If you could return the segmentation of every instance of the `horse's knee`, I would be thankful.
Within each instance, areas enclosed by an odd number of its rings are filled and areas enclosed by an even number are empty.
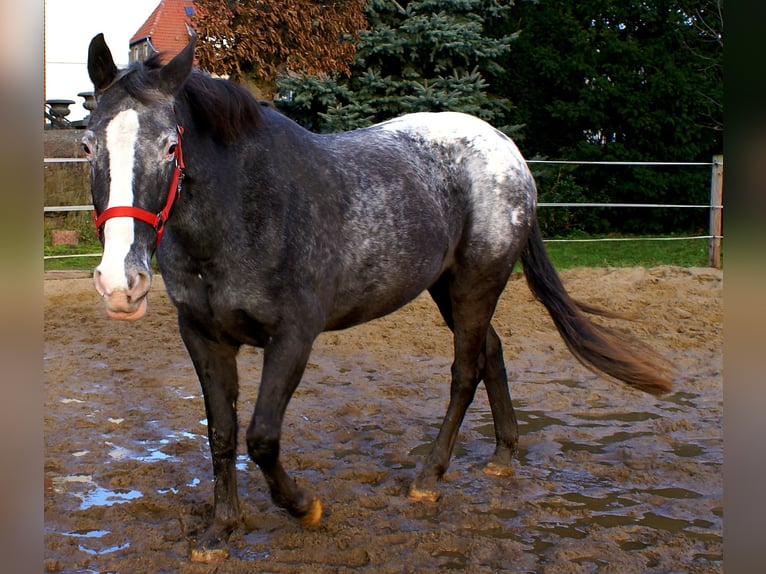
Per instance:
[[[210,449],[214,457],[219,457],[234,456],[236,451],[236,427],[232,426],[222,426],[218,425],[214,426],[211,425],[208,432],[209,444]]]
[[[247,438],[247,443],[248,453],[251,459],[261,468],[267,468],[273,465],[277,461],[279,454],[279,437],[265,429],[256,428],[248,429]]]

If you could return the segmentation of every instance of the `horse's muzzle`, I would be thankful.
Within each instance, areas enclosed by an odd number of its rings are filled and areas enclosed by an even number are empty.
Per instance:
[[[135,273],[129,277],[127,289],[123,288],[110,289],[103,284],[101,271],[96,269],[94,273],[94,284],[98,292],[105,299],[107,315],[111,318],[121,320],[137,320],[144,316],[147,308],[147,295],[152,282],[149,274],[144,272]]]

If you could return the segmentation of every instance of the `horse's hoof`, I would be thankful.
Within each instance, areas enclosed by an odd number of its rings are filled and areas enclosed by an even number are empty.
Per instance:
[[[441,498],[441,494],[438,490],[422,489],[415,486],[412,486],[409,491],[408,496],[409,499],[417,502],[428,502],[435,503]]]
[[[190,561],[195,563],[218,564],[225,562],[229,556],[228,545],[229,534],[231,530],[231,526],[227,527],[214,523],[200,539],[191,542],[190,553]]]
[[[229,555],[228,550],[224,548],[217,548],[213,549],[203,548],[192,548],[190,554],[190,561],[195,563],[218,564],[225,562]]]
[[[322,506],[321,502],[318,498],[314,498],[309,509],[306,514],[302,516],[299,520],[302,525],[306,527],[316,527],[320,524],[322,516]]]
[[[508,465],[499,464],[494,462],[489,462],[483,470],[484,473],[491,476],[510,476],[514,474],[514,470],[512,466]]]

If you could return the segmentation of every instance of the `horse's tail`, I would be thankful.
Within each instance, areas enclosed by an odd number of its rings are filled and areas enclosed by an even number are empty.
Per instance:
[[[521,255],[521,259],[529,287],[538,300],[545,306],[569,349],[578,360],[587,367],[621,380],[630,386],[655,395],[660,395],[671,390],[671,381],[667,378],[668,366],[651,349],[629,336],[592,322],[585,313],[609,317],[620,317],[617,314],[581,303],[571,298],[566,291],[549,258],[545,249],[538,224],[535,223],[528,242]]]

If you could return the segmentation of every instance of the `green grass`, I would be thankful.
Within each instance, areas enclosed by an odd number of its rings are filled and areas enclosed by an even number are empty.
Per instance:
[[[47,257],[52,256],[52,258],[44,260],[44,267],[45,271],[61,270],[93,270],[100,261],[100,254],[102,250],[100,243],[81,243],[76,246],[59,246],[54,248],[46,246],[43,253]],[[99,254],[98,256],[92,257],[83,257],[82,254]],[[75,257],[58,257],[61,256],[71,256],[73,255],[79,255]]]
[[[44,220],[44,256],[53,258],[44,260],[44,267],[45,271],[54,270],[91,270],[99,263],[102,247],[97,238],[93,223],[92,214],[88,212],[70,212],[46,214]],[[51,233],[52,229],[64,229],[77,231],[79,242],[77,246],[63,246],[51,247]],[[84,254],[100,254],[95,257],[75,257],[57,258],[66,255],[81,255]]]
[[[707,266],[708,252],[708,239],[662,240],[648,240],[637,238],[633,241],[577,242],[568,243],[546,242],[546,247],[556,268],[561,269],[577,267],[628,267],[632,266],[653,267],[663,265],[674,265],[684,267]],[[60,255],[101,253],[101,244],[90,234],[80,233],[87,236],[78,246],[50,248],[50,237],[46,237],[45,255]],[[45,260],[45,270],[92,270],[99,262],[100,257],[77,257]]]
[[[572,242],[562,243],[546,240],[546,248],[556,268],[561,269],[577,267],[629,267],[633,266],[652,267],[663,265],[674,265],[684,267],[703,267],[708,265],[708,239],[655,240],[636,237],[629,241]],[[588,237],[588,239],[615,239],[612,237]]]

